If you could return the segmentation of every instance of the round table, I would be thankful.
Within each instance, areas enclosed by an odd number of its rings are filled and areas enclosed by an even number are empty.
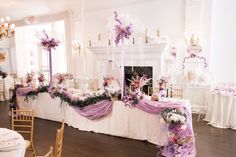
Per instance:
[[[236,96],[224,93],[213,93],[213,91],[210,95],[210,100],[209,104],[208,109],[205,120],[207,121],[213,126],[220,128],[229,128],[236,129]]]
[[[18,133],[14,131],[4,128],[0,128],[0,157],[24,157],[25,153],[26,144],[24,138]]]

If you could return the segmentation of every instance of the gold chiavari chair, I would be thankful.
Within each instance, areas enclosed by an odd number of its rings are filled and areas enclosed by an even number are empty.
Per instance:
[[[34,119],[34,115],[32,110],[12,110],[12,130],[13,130],[19,133],[26,135],[28,135],[29,140],[25,140],[26,144],[26,149],[28,149],[33,152],[32,153],[33,156],[36,156],[35,150],[33,144],[33,137]]]
[[[4,80],[2,78],[0,81],[0,95],[3,99],[4,101],[5,99],[5,95],[4,84]]]
[[[57,129],[56,140],[54,152],[54,157],[61,157],[62,151],[62,144],[63,140],[64,128],[64,121],[63,119],[62,124],[60,129]]]
[[[53,147],[50,147],[50,149],[48,153],[43,156],[36,156],[39,157],[53,157]]]
[[[178,98],[182,99],[183,97],[183,89],[181,88],[173,87],[172,84],[170,88],[168,88],[168,97],[174,98]]]

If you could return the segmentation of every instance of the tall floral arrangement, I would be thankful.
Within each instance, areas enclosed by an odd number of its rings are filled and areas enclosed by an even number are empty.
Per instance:
[[[118,13],[116,11],[114,12],[115,16],[115,20],[117,24],[115,24],[115,29],[114,27],[115,33],[115,43],[118,44],[121,40],[122,39],[127,38],[125,39],[129,39],[130,35],[131,37],[132,31],[132,25],[131,23],[127,25],[124,25],[118,17]]]
[[[124,92],[124,67],[125,63],[123,62],[125,62],[124,58],[125,54],[124,43],[124,39],[129,39],[130,35],[131,37],[132,31],[132,25],[131,23],[127,25],[125,25],[125,23],[120,20],[118,16],[118,14],[116,11],[114,12],[115,16],[114,19],[116,23],[114,27],[115,41],[114,41],[117,46],[120,42],[121,44],[121,97],[123,100]]]
[[[58,45],[59,47],[60,41],[54,38],[50,37],[49,36],[46,32],[47,31],[43,30],[43,38],[42,36],[41,41],[40,43],[43,48],[47,51],[49,52],[50,51],[53,49],[55,49]]]
[[[52,87],[52,57],[51,53],[52,49],[55,49],[58,45],[59,47],[60,41],[54,38],[50,37],[49,36],[46,32],[47,31],[43,30],[43,35],[44,35],[41,39],[40,45],[47,51],[48,51],[49,55],[49,71],[50,75],[49,73],[50,77],[50,90]]]

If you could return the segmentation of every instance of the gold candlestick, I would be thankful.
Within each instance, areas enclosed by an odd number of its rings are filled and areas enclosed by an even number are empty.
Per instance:
[[[147,32],[148,34],[148,29],[146,27],[145,32],[145,43],[148,43],[148,39]]]
[[[160,37],[160,29],[158,27],[157,32],[157,37]]]
[[[101,34],[99,32],[98,37],[98,41],[101,41]]]
[[[146,34],[145,39],[145,43],[148,43],[148,36]]]
[[[91,36],[89,35],[88,34],[89,46],[93,46],[91,44]]]

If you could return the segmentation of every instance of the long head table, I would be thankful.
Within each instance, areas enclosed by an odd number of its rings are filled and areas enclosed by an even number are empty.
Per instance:
[[[24,96],[17,96],[18,104],[20,109],[33,109],[36,117],[49,120],[56,121],[60,122],[63,118],[68,125],[83,131],[92,131],[98,133],[108,134],[111,135],[124,137],[141,140],[146,140],[152,143],[161,146],[165,146],[168,142],[168,131],[165,131],[165,129],[161,123],[161,114],[156,114],[159,113],[159,107],[153,106],[156,104],[160,105],[160,103],[150,102],[151,106],[147,108],[143,108],[146,102],[144,101],[142,106],[138,105],[132,108],[127,106],[121,101],[114,101],[112,106],[112,110],[110,114],[102,118],[92,120],[87,117],[85,117],[74,107],[65,102],[62,102],[60,98],[56,97],[57,98],[52,99],[49,94],[45,93],[39,93],[35,99],[28,99],[28,102],[26,101]],[[187,122],[190,127],[187,131],[189,135],[193,135],[191,114],[191,110],[188,101],[182,101],[169,104],[170,107],[185,107],[188,111],[188,117]],[[196,155],[194,142],[194,138],[189,149],[191,153],[188,157],[192,157]],[[164,103],[160,106],[168,104]],[[171,105],[173,104],[180,104],[178,105]],[[83,112],[83,109],[79,110]]]
[[[52,99],[49,94],[43,93],[38,95],[35,99],[29,99],[28,102],[24,101],[25,97],[18,96],[18,101],[20,109],[33,109],[36,117],[49,120],[61,122],[63,118],[68,125],[83,131],[92,131],[98,133],[102,133],[117,136],[132,138],[132,139],[145,140],[158,145],[164,145],[167,141],[167,137],[166,133],[161,131],[160,126],[160,115],[156,115],[147,113],[135,108],[126,107],[122,101],[114,101],[113,106],[112,113],[104,118],[96,120],[90,120],[80,115],[75,111],[74,107],[69,106],[66,102],[61,102],[61,98],[56,98]]]

